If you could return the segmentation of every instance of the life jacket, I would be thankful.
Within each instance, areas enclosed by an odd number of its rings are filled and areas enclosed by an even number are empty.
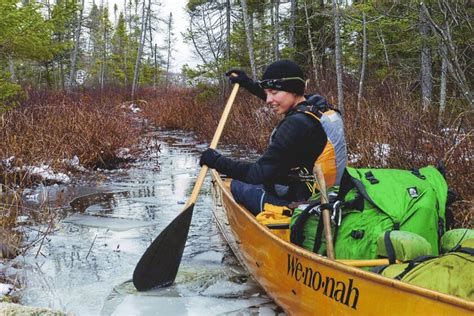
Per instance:
[[[295,110],[305,114],[320,122],[327,136],[327,143],[323,151],[314,163],[321,165],[327,187],[329,188],[335,185],[339,185],[347,163],[347,148],[344,133],[344,127],[342,118],[340,112],[329,105],[323,96],[315,94],[308,97],[306,101],[298,105]],[[312,176],[314,170],[305,170],[306,176]]]
[[[308,116],[312,119],[320,123],[327,137],[327,142],[325,147],[319,156],[315,160],[314,165],[321,164],[327,187],[338,185],[341,180],[347,161],[347,151],[342,118],[339,111],[331,107],[328,103],[325,98],[318,94],[306,95],[306,100],[297,105],[292,111],[302,113]],[[305,190],[305,186],[308,190],[309,195],[313,195],[318,189],[312,170],[307,170],[305,166],[299,166],[292,169],[288,176],[288,178],[295,182],[305,183],[301,189]],[[271,190],[278,196],[283,197],[288,193],[289,189],[288,185],[274,184]],[[274,129],[271,134],[269,143],[273,143],[273,138],[283,120]]]

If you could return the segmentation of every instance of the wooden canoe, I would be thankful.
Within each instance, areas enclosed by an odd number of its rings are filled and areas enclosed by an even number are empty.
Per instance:
[[[266,227],[260,224],[250,212],[235,202],[229,190],[229,181],[221,179],[218,173],[212,170],[213,194],[216,206],[214,212],[219,227],[233,251],[241,263],[274,301],[290,315],[451,315],[474,315],[474,302],[397,281],[351,266],[318,255],[280,239]]]

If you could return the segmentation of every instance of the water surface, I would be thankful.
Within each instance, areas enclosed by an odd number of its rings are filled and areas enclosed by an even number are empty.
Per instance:
[[[137,261],[157,235],[183,210],[185,201],[189,197],[199,170],[198,161],[199,154],[208,145],[197,142],[190,133],[156,131],[143,137],[143,152],[138,160],[120,170],[98,172],[92,175],[93,181],[66,187],[41,187],[31,192],[31,208],[44,202],[57,205],[60,199],[68,201],[68,207],[62,209],[62,220],[55,224],[27,228],[27,237],[38,242],[25,254],[10,262],[10,266],[20,266],[19,275],[23,284],[21,303],[25,305],[47,307],[79,315],[240,315],[258,314],[273,315],[281,312],[238,264],[219,232],[211,211],[210,181],[208,176],[196,204],[187,242],[175,284],[168,288],[137,293],[131,282],[131,277]],[[44,238],[47,229],[50,233]]]

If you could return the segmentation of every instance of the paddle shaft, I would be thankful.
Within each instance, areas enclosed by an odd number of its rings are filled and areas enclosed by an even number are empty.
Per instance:
[[[335,258],[331,228],[330,215],[328,209],[324,208],[322,211],[323,222],[326,241],[327,255],[329,259],[334,260]],[[326,204],[329,202],[328,197],[324,175],[321,166],[318,164],[316,164],[313,171],[316,177],[318,183],[321,199],[321,204]]]
[[[233,89],[225,106],[223,113],[221,117],[217,128],[210,145],[209,148],[214,149],[216,148],[222,133],[233,103],[239,88],[239,83],[235,83]],[[195,203],[199,194],[201,188],[208,170],[208,167],[204,164],[201,169],[192,192],[191,195],[186,204],[188,206]]]
[[[382,259],[368,259],[364,260],[354,259],[346,259],[336,260],[336,261],[350,266],[357,267],[372,267],[376,266],[389,265],[389,260],[385,258],[380,258]],[[400,263],[400,261],[396,259],[396,263]]]

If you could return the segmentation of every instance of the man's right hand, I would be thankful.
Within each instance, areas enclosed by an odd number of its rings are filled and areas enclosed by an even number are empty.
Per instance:
[[[202,152],[201,157],[199,163],[202,168],[203,165],[207,165],[210,169],[215,168],[215,164],[216,162],[222,155],[214,149],[209,148]]]
[[[243,70],[235,69],[231,69],[225,74],[233,84],[237,83],[241,85],[243,85],[251,80]]]

